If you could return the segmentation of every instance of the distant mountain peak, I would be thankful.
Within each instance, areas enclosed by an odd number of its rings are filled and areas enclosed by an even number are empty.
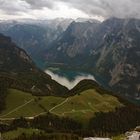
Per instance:
[[[92,18],[78,18],[75,20],[73,21],[80,22],[89,22],[94,23],[92,22],[96,23],[100,23],[100,21]]]

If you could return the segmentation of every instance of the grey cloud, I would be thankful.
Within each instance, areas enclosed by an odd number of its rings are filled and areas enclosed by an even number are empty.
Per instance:
[[[54,5],[55,6],[54,2],[55,0],[54,1],[50,0],[0,0],[0,10],[9,15],[18,15],[22,12],[28,13],[29,11],[37,9],[43,9],[41,8],[46,7],[52,9],[53,9]]]
[[[29,4],[30,4],[31,8],[36,9],[40,9],[44,7],[46,7],[52,9],[53,8],[55,4],[54,5],[55,0],[22,0],[25,1]]]
[[[6,13],[11,14],[18,14],[19,12],[23,12],[28,13],[28,11],[35,10],[40,10],[46,7],[53,10],[54,9],[57,7],[57,3],[60,2],[64,3],[65,4],[69,7],[71,8],[71,7],[82,11],[90,16],[101,16],[105,18],[113,17],[126,18],[140,18],[140,11],[139,13],[140,5],[140,0],[0,0],[0,10],[1,10]]]
[[[21,12],[26,12],[30,9],[30,5],[24,1],[18,0],[0,0],[0,10],[4,12],[2,13],[5,13],[9,15],[18,15],[20,11]]]
[[[69,6],[74,7],[92,16],[102,16],[106,18],[112,17],[129,18],[140,18],[140,11],[139,13],[140,5],[140,0],[66,0],[57,0],[68,4]]]
[[[116,0],[118,1],[110,0],[101,0],[102,2],[102,8],[107,9],[105,10],[106,12],[105,16],[108,17],[113,16],[123,18],[131,18],[135,17],[136,18],[140,18],[140,12],[139,14],[140,5],[140,1],[136,0]]]

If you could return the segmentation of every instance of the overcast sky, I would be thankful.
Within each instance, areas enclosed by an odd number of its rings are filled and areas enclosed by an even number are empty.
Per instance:
[[[52,18],[51,19],[59,17],[68,18],[73,18],[75,19],[80,17],[83,18],[95,18],[100,20],[105,19],[110,17],[131,18],[140,18],[140,0],[0,0],[0,19],[16,19],[23,18],[44,19]]]

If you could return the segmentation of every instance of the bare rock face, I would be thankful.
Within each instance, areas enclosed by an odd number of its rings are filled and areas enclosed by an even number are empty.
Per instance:
[[[138,100],[140,96],[139,83],[140,85],[140,54],[139,56],[140,48],[140,33],[139,29],[140,25],[140,20],[131,19],[127,20],[121,19],[112,18],[102,23],[102,28],[100,48],[97,47],[96,51],[98,56],[97,62],[95,68],[96,70],[102,78],[106,80],[109,86],[115,91],[122,94],[133,97]],[[95,57],[94,55],[93,58]]]
[[[138,126],[134,129],[135,130],[131,132],[127,132],[125,133],[126,137],[125,140],[140,140],[140,126]]]
[[[91,42],[93,41],[92,38],[93,35],[96,29],[99,25],[100,23],[95,21],[91,22],[87,21],[83,22],[77,22],[73,21],[68,27],[65,32],[52,43],[51,42],[50,49],[45,52],[45,60],[51,62],[59,62],[68,64],[67,63],[69,62],[74,65],[77,63],[77,59],[79,64],[79,58],[85,57],[83,56],[89,55],[92,48]]]
[[[105,81],[106,85],[110,87],[114,92],[117,92],[122,95],[136,99],[140,99],[140,87],[139,89],[140,81],[140,39],[140,20],[136,19],[124,19],[112,18],[100,23],[82,22],[72,22],[68,27],[66,31],[56,40],[52,43],[50,48],[44,55],[45,61],[49,63],[55,63],[59,64],[60,63],[67,67],[79,69],[88,70],[98,75],[102,81]]]
[[[140,126],[137,126],[135,129],[135,131],[140,132]]]
[[[124,140],[140,140],[140,132],[134,131],[132,132],[128,132],[124,135],[126,135],[126,139]]]

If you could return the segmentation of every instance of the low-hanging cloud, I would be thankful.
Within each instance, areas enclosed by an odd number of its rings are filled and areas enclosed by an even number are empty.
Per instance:
[[[128,18],[139,18],[140,20],[140,11],[139,13],[140,5],[140,0],[0,0],[0,10],[3,12],[0,12],[0,14],[4,13],[11,14],[18,14],[21,12],[26,13],[26,15],[32,13],[32,11],[37,10],[38,10],[38,14],[45,8],[49,9],[53,11],[54,9],[56,10],[61,4],[66,5],[69,9],[73,8],[79,10],[83,13],[88,15],[90,17],[102,17],[106,19],[107,18],[111,17]],[[43,15],[47,17],[47,12],[46,15]]]
[[[89,74],[88,75],[86,74],[87,75],[83,74],[80,75],[75,77],[74,80],[71,81],[66,78],[67,77],[60,76],[57,74],[56,74],[49,70],[44,71],[51,76],[53,80],[54,80],[61,84],[62,85],[66,86],[68,89],[71,89],[75,86],[82,80],[86,79],[95,80],[94,76],[93,76]]]

